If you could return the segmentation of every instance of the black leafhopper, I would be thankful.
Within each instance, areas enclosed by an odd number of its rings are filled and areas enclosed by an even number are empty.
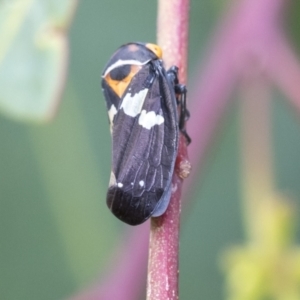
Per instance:
[[[107,197],[107,205],[116,217],[128,224],[133,225],[141,224],[149,218],[163,215],[169,203],[171,194],[171,181],[178,149],[179,129],[183,132],[189,142],[190,140],[184,129],[184,124],[188,114],[185,105],[186,91],[185,86],[179,84],[177,76],[178,68],[174,66],[167,71],[163,65],[161,48],[155,44],[129,43],[120,47],[109,60],[102,74],[102,87],[107,106],[112,138],[112,167]],[[178,103],[180,107],[179,117],[177,110]]]

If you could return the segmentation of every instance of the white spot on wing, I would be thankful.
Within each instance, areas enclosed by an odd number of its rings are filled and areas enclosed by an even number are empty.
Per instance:
[[[116,107],[112,104],[111,108],[109,109],[108,113],[110,124],[111,129],[112,129],[113,121],[114,116],[116,115],[117,111]]]
[[[120,182],[116,185],[120,188],[124,187],[122,186],[124,185]]]
[[[115,185],[116,181],[116,178],[113,172],[111,170],[111,174],[109,183],[109,187]]]
[[[143,187],[145,183],[144,182],[142,179],[140,182],[139,180],[139,184],[142,188]]]
[[[145,98],[148,92],[148,89],[144,89],[137,93],[132,96],[128,93],[125,96],[122,102],[120,109],[123,108],[124,111],[126,115],[133,117],[137,116],[140,113],[145,100]]]
[[[139,124],[145,128],[147,129],[151,129],[153,126],[162,124],[164,121],[164,120],[163,116],[159,115],[155,115],[157,114],[153,111],[148,112],[148,113],[144,110],[143,109],[139,118]]]

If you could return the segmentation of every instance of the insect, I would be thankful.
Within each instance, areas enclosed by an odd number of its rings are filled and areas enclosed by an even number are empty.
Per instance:
[[[186,91],[185,86],[179,84],[177,76],[178,70],[175,66],[166,71],[163,65],[161,48],[155,44],[129,43],[120,47],[109,60],[102,74],[102,88],[107,106],[112,138],[112,168],[107,196],[107,205],[116,217],[128,224],[133,225],[141,224],[149,218],[163,215],[169,203],[171,194],[171,181],[178,149],[179,129],[183,132],[188,142],[191,140],[185,131],[184,125],[188,115],[185,102]],[[180,117],[177,111],[177,101],[180,106]]]

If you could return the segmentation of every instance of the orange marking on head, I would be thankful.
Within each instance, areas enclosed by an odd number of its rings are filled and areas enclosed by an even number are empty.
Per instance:
[[[160,59],[162,59],[163,53],[162,54],[162,49],[157,45],[155,44],[147,43],[145,46],[150,50]]]

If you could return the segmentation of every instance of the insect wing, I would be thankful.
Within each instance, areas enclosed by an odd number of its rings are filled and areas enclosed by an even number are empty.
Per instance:
[[[113,152],[111,180],[107,195],[107,204],[114,214],[123,221],[131,225],[136,225],[145,221],[151,216],[159,216],[165,211],[169,202],[171,189],[171,181],[178,145],[178,127],[176,103],[175,95],[160,61],[151,61],[140,69],[131,80],[126,91],[120,99],[115,95],[105,83],[103,83],[112,129]]]

